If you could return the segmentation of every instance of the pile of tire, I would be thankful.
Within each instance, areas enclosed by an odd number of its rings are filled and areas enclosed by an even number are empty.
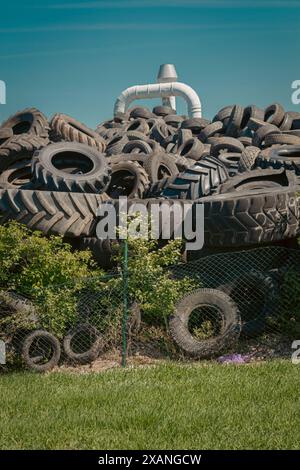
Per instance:
[[[97,208],[101,202],[117,199],[122,194],[131,199],[141,199],[147,205],[158,199],[171,201],[182,200],[202,201],[205,209],[205,244],[209,247],[233,247],[277,241],[295,237],[299,232],[300,117],[300,113],[286,111],[278,104],[273,104],[263,110],[253,105],[245,107],[234,105],[223,107],[212,120],[201,118],[188,118],[165,106],[155,106],[152,111],[144,107],[133,107],[128,112],[101,123],[94,131],[66,114],[55,114],[50,121],[36,108],[26,109],[5,120],[0,127],[0,223],[16,220],[46,234],[59,234],[73,241],[79,249],[90,248],[102,267],[110,267],[111,244],[106,240],[98,240],[95,235]]]

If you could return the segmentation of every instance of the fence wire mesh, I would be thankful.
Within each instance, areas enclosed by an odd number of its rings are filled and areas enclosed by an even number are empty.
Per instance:
[[[273,246],[241,251],[215,254],[169,268],[170,278],[192,281],[188,291],[177,303],[167,319],[143,317],[140,330],[128,338],[130,355],[143,354],[185,360],[193,358],[217,358],[226,354],[241,354],[248,359],[270,359],[274,357],[292,357],[291,343],[299,338],[300,314],[300,251],[278,246]],[[225,295],[217,303],[216,298],[221,290]]]
[[[291,357],[291,342],[298,339],[300,334],[300,251],[276,246],[241,251],[215,254],[164,269],[164,281],[167,287],[162,289],[161,278],[142,278],[140,287],[125,260],[124,269],[106,276],[87,278],[78,282],[19,292],[2,289],[0,293],[0,338],[6,346],[6,369],[26,366],[35,371],[46,371],[58,365],[76,366],[101,361],[108,356],[114,357],[117,363],[122,365],[169,359],[177,360],[216,359],[228,354],[242,355],[250,360],[258,358]],[[143,296],[143,289],[148,289],[147,296]]]

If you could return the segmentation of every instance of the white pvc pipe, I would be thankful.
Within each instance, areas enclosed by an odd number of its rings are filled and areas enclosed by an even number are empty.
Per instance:
[[[177,82],[172,82],[170,83],[161,83],[145,85],[139,85],[130,87],[123,91],[116,101],[114,108],[114,115],[121,113],[125,113],[130,103],[137,99],[147,99],[160,97],[165,98],[176,96],[180,96],[184,98],[188,106],[188,113],[190,117],[201,118],[202,116],[201,103],[198,95],[191,87],[183,83]]]

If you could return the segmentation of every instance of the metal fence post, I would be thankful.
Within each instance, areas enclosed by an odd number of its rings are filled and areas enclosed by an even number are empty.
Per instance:
[[[123,246],[123,308],[122,331],[122,367],[126,367],[127,355],[127,332],[128,310],[128,242],[125,238]]]

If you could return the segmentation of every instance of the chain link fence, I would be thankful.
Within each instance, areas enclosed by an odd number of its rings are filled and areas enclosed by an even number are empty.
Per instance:
[[[202,359],[226,361],[226,357],[233,357],[237,360],[271,359],[275,357],[290,357],[292,353],[291,344],[300,337],[300,251],[277,246],[214,254],[166,268],[164,274],[169,283],[182,286],[173,297],[171,290],[164,294],[157,279],[147,279],[149,294],[145,301],[137,284],[133,285],[125,248],[123,269],[105,276],[88,278],[76,283],[56,285],[43,289],[19,292],[0,291],[0,338],[6,344],[6,365],[0,366],[4,370],[26,367],[38,371],[47,371],[56,366],[78,367],[88,363],[92,367],[110,359],[112,364],[124,366],[170,359],[185,361]],[[156,299],[156,307],[151,306],[151,296]]]

